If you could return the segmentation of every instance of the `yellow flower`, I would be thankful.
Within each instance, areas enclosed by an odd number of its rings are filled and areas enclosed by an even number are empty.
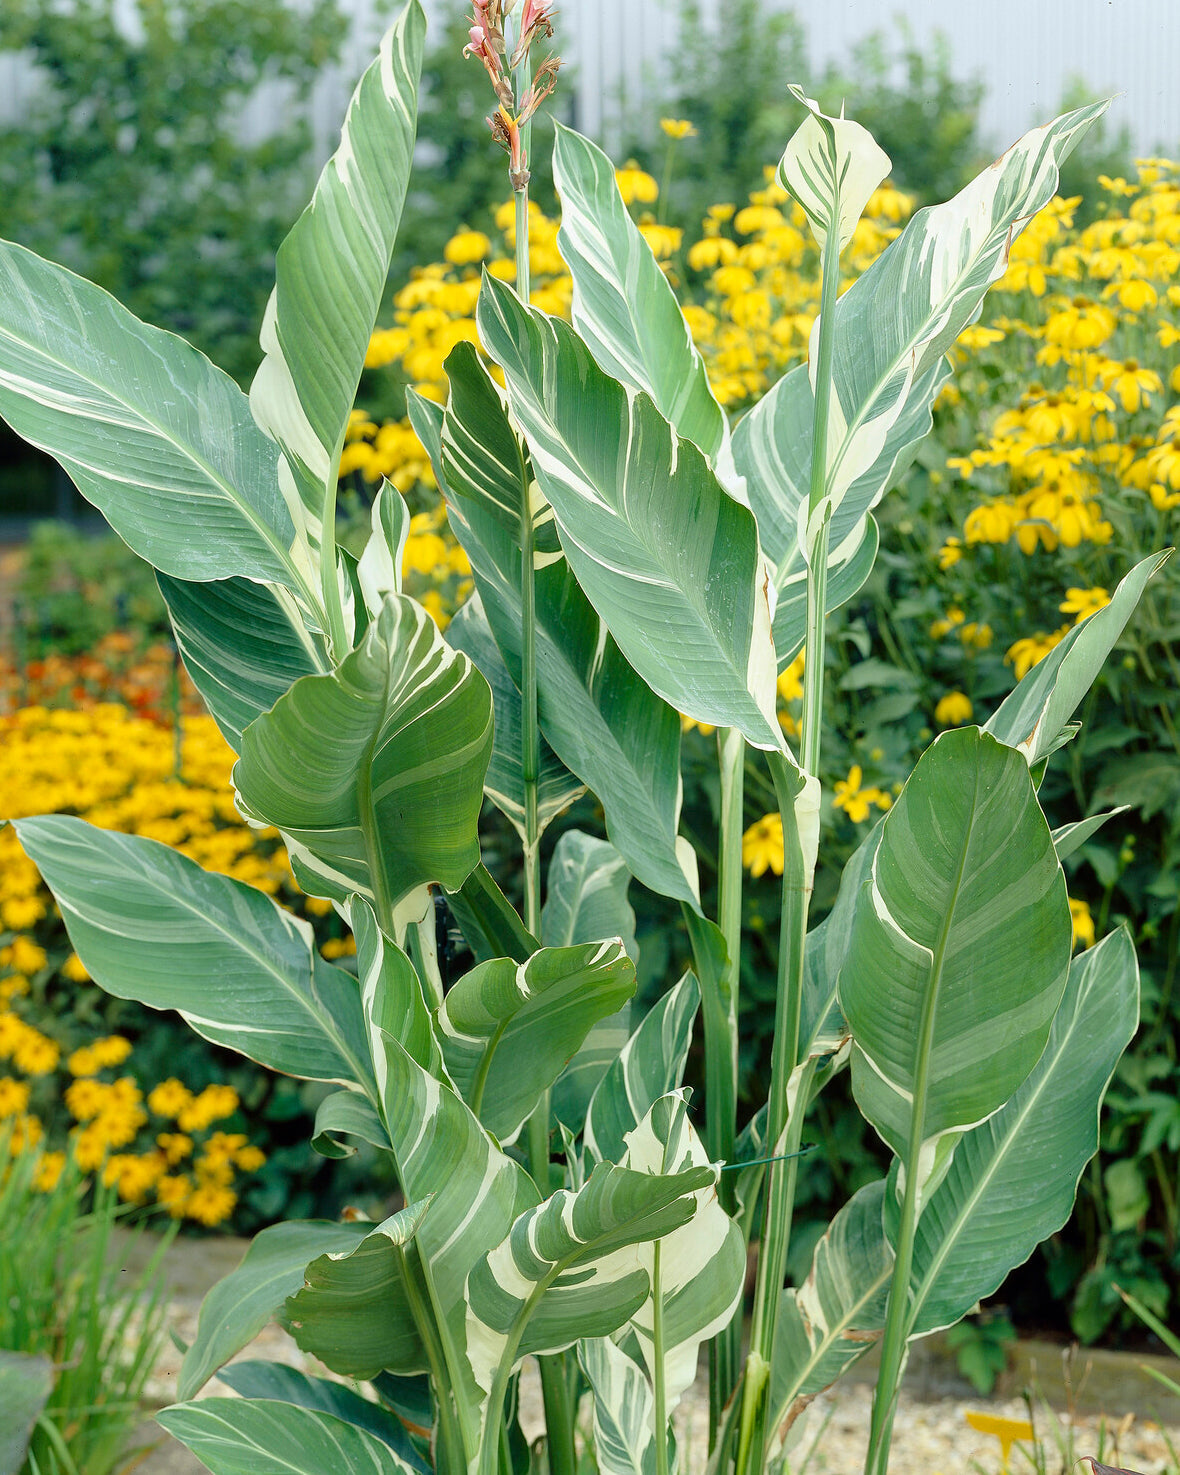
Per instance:
[[[738,248],[736,243],[727,237],[716,235],[697,240],[689,249],[687,256],[688,265],[695,272],[730,264],[738,258]]]
[[[801,651],[794,659],[780,674],[777,680],[777,690],[779,698],[786,702],[800,700],[804,694],[803,677],[805,666],[805,652]]]
[[[1058,606],[1062,612],[1075,615],[1075,624],[1080,624],[1087,618],[1110,602],[1110,595],[1106,589],[1099,587],[1087,589],[1071,587],[1066,590],[1066,599]]]
[[[956,537],[948,537],[939,552],[938,561],[940,570],[945,572],[959,562],[962,556],[962,544],[960,539]]]
[[[742,863],[756,879],[769,870],[781,877],[784,867],[784,841],[781,814],[766,814],[744,832],[742,842]]]
[[[1011,536],[1017,520],[1017,512],[1010,502],[992,501],[972,509],[964,523],[964,536],[967,544],[984,542],[991,543],[1004,543]]]
[[[1073,945],[1087,949],[1095,943],[1095,925],[1088,904],[1084,901],[1069,897],[1069,904],[1073,934]]]
[[[1032,1422],[983,1412],[969,1411],[964,1416],[970,1427],[981,1433],[996,1437],[1000,1443],[1004,1472],[1008,1469],[1010,1450],[1014,1441],[1030,1441],[1035,1437]]]
[[[177,1122],[182,1131],[187,1133],[204,1129],[216,1121],[231,1116],[238,1106],[239,1099],[235,1090],[228,1085],[210,1085],[184,1105],[176,1114]]]
[[[43,1153],[37,1164],[33,1179],[33,1186],[39,1192],[49,1194],[55,1189],[65,1166],[65,1153],[61,1151],[49,1151]]]
[[[679,228],[649,222],[641,224],[639,228],[657,260],[667,260],[680,249],[683,231]]]
[[[1069,628],[1067,626],[1052,634],[1039,633],[1033,636],[1019,639],[1010,647],[1005,656],[1005,661],[1013,664],[1016,677],[1019,681],[1037,664],[1055,648]]]
[[[973,707],[968,697],[960,691],[952,691],[945,694],[937,703],[935,709],[935,722],[943,729],[958,726],[970,721],[973,713]]]
[[[654,203],[658,197],[659,187],[654,178],[642,170],[634,160],[629,160],[623,168],[615,171],[615,179],[624,203],[629,205],[637,201],[644,204]]]
[[[156,1140],[157,1145],[163,1153],[168,1166],[174,1166],[192,1153],[193,1147],[192,1137],[179,1133],[162,1133],[157,1135]]]
[[[669,138],[676,140],[695,137],[697,132],[691,121],[666,118],[662,118],[660,122],[660,127]]]
[[[491,243],[488,237],[480,231],[465,229],[456,233],[446,244],[444,251],[444,260],[455,265],[470,265],[484,260],[490,253]]]
[[[681,714],[681,724],[682,732],[687,733],[696,729],[703,735],[707,737],[715,732],[715,725],[699,721],[685,714]]]
[[[175,1118],[188,1104],[192,1099],[192,1093],[177,1078],[169,1078],[156,1086],[150,1093],[147,1099],[148,1108],[155,1114],[167,1118]]]
[[[210,1227],[222,1223],[232,1212],[237,1200],[236,1195],[228,1188],[212,1183],[201,1183],[188,1198],[183,1208],[184,1215]]]
[[[1154,507],[1159,511],[1168,511],[1180,505],[1180,491],[1170,492],[1163,486],[1158,483],[1153,483],[1148,489],[1150,499]]]
[[[88,971],[76,952],[72,952],[62,965],[60,969],[61,975],[70,981],[80,983],[89,981],[90,977]]]
[[[159,1203],[167,1209],[172,1218],[181,1218],[185,1212],[185,1208],[192,1190],[191,1180],[185,1174],[161,1177],[156,1185],[156,1197]]]
[[[29,1099],[30,1089],[27,1083],[17,1081],[11,1077],[0,1077],[0,1119],[17,1115],[26,1111]]]
[[[861,785],[863,774],[860,765],[853,765],[850,769],[847,779],[838,781],[835,786],[833,797],[833,804],[835,808],[843,809],[854,823],[862,823],[868,816],[873,798],[873,791],[861,791]]]
[[[1126,413],[1132,414],[1148,402],[1152,394],[1162,392],[1163,387],[1161,378],[1155,371],[1141,367],[1136,360],[1130,359],[1120,364],[1112,364],[1109,369],[1101,371],[1104,384],[1120,401]]]

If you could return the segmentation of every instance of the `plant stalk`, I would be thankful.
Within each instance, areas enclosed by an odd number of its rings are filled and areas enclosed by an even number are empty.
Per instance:
[[[768,1151],[772,1158],[798,1149],[811,1081],[796,1077],[794,1102],[791,1098],[792,1076],[798,1064],[805,948],[811,886],[802,849],[795,805],[799,777],[782,755],[767,755],[783,824],[784,857],[778,979],[767,1136]],[[824,244],[821,301],[814,395],[807,526],[808,552],[807,610],[801,762],[805,775],[815,775],[818,769],[822,730],[827,570],[830,510],[823,507],[827,493],[827,454],[840,248],[836,211]],[[797,1158],[768,1163],[765,1221],[758,1271],[737,1463],[737,1475],[757,1475],[764,1463],[765,1408],[778,1307],[785,1277],[797,1176]]]
[[[737,1064],[742,922],[742,849],[744,793],[745,740],[735,728],[717,732],[721,800],[718,883],[718,925],[724,937],[728,958],[719,998],[704,1009],[706,1102],[706,1147],[711,1161],[732,1164],[735,1154],[738,1074]],[[741,1317],[736,1313],[731,1323],[709,1343],[709,1449],[714,1447],[724,1408],[737,1383],[740,1361]],[[736,1207],[734,1174],[722,1173],[718,1189],[721,1206],[732,1216]]]
[[[668,1454],[668,1418],[664,1369],[664,1329],[661,1266],[662,1242],[656,1239],[653,1249],[652,1286],[653,1308],[653,1376],[655,1443],[655,1475],[669,1475]]]

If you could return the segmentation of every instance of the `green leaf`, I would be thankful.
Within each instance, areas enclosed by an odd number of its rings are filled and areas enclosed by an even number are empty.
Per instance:
[[[930,406],[947,373],[942,357],[964,328],[977,318],[987,288],[1005,272],[1013,238],[1055,193],[1060,163],[1108,104],[1078,110],[1031,132],[949,202],[917,211],[902,233],[837,302],[827,480],[832,511],[830,607],[852,596],[872,566],[861,540],[871,536],[866,517],[909,464],[917,446],[931,427]],[[802,639],[801,607],[806,579],[799,537],[811,458],[814,350],[808,363],[786,375],[743,420],[734,435],[735,460],[746,481],[764,545],[775,566],[779,597],[774,628],[780,663],[792,658]]]
[[[404,550],[410,527],[410,513],[402,494],[385,479],[373,500],[370,517],[371,533],[357,564],[357,576],[369,616],[378,615],[388,595],[402,592],[401,572]]]
[[[695,858],[678,849],[680,724],[678,716],[636,675],[578,585],[564,557],[553,559],[539,550],[534,577],[538,713],[541,730],[562,762],[588,785],[603,804],[608,835],[635,876],[652,889],[699,907],[695,889]],[[487,618],[514,683],[522,679],[519,531],[504,503],[509,487],[495,491],[494,472],[481,458],[507,435],[518,445],[494,385],[473,354],[464,354],[461,344],[446,360],[451,389],[446,412],[410,392],[407,402],[412,425],[430,454],[439,485],[445,489],[451,526],[468,554]],[[537,537],[554,531],[551,521],[538,527]],[[501,448],[494,459],[505,465],[509,454]]]
[[[611,161],[592,141],[556,122],[553,153],[554,181],[562,203],[558,246],[573,280],[572,323],[604,373],[648,395],[679,436],[694,441],[732,492],[734,477],[727,419],[712,391],[704,365],[667,277],[622,202]]]
[[[411,1202],[430,1199],[430,1207],[419,1226],[415,1240],[441,1340],[454,1383],[460,1421],[471,1439],[477,1437],[480,1397],[470,1372],[466,1325],[466,1282],[472,1267],[504,1238],[515,1219],[538,1202],[537,1188],[521,1166],[504,1154],[453,1088],[424,1069],[393,1036],[383,1032],[373,1036],[383,1058],[375,1063],[383,1094],[382,1113],[391,1140],[403,1193]]]
[[[156,576],[188,674],[234,752],[240,752],[243,728],[269,708],[302,676],[328,670],[329,663],[322,636],[308,633],[291,601],[276,590],[243,578],[190,583],[161,574]]]
[[[493,739],[490,689],[466,656],[451,651],[422,607],[403,595],[391,595],[357,647],[331,675],[302,677],[274,706],[246,729],[234,777],[244,809],[252,819],[278,827],[287,841],[300,884],[340,902],[357,892],[386,916],[413,890],[427,881],[458,888],[479,860],[477,821]]]
[[[260,1360],[234,1363],[220,1371],[219,1379],[241,1397],[250,1400],[266,1399],[292,1404],[330,1414],[372,1435],[388,1446],[405,1462],[423,1475],[428,1475],[428,1467],[411,1443],[404,1426],[395,1415],[339,1382],[311,1376],[279,1362]]]
[[[629,956],[638,962],[638,947],[635,936],[635,915],[626,897],[630,878],[621,856],[612,844],[578,830],[567,830],[560,836],[551,858],[547,876],[546,899],[541,918],[542,942],[547,946],[566,946],[612,936],[620,937]],[[631,1003],[594,1025],[579,1049],[556,1080],[551,1093],[551,1109],[555,1118],[579,1133],[583,1127],[590,1098],[612,1061],[618,1056],[630,1036]]]
[[[619,937],[633,962],[638,958],[634,912],[626,898],[631,878],[617,849],[606,841],[573,828],[560,835],[548,866],[546,899],[541,918],[542,941],[546,947],[565,947],[609,937]]]
[[[175,1009],[204,1038],[238,1051],[268,1068],[302,1078],[373,1088],[356,979],[319,957],[311,928],[255,888],[206,870],[170,847],[142,837],[105,831],[68,816],[44,816],[13,821],[22,844],[57,900],[73,946],[96,982],[115,997],[135,999],[153,1009]]]
[[[214,1398],[164,1409],[155,1417],[164,1429],[194,1453],[214,1475],[357,1475],[409,1475],[413,1468],[383,1440],[329,1413],[269,1399],[257,1400]]]
[[[216,1371],[253,1339],[281,1309],[287,1297],[300,1289],[308,1263],[321,1254],[347,1252],[365,1236],[366,1226],[318,1221],[288,1221],[260,1231],[252,1240],[239,1266],[210,1290],[202,1303],[196,1336],[185,1355],[179,1375],[177,1392],[182,1400],[192,1398]]]
[[[129,546],[163,572],[185,580],[244,578],[281,584],[306,596],[307,586],[294,554],[295,526],[278,484],[276,451],[251,418],[248,402],[235,383],[183,340],[139,321],[104,290],[16,245],[0,241],[0,413],[20,436],[54,457]]]
[[[828,116],[796,85],[788,83],[788,92],[808,110],[808,115],[789,142],[777,168],[777,181],[801,205],[822,250],[829,234],[837,234],[839,255],[850,241],[870,196],[890,173],[891,161],[864,126],[842,116]]]
[[[258,424],[276,441],[283,455],[280,475],[294,510],[302,511],[301,529],[312,549],[319,547],[324,516],[335,508],[335,486],[340,453],[372,330],[383,298],[407,186],[415,142],[418,85],[425,34],[425,18],[417,0],[411,0],[382,40],[379,55],[359,80],[349,105],[338,149],[323,169],[313,197],[278,250],[275,285],[262,327],[261,344],[265,355],[251,388],[250,405]]]
[[[1171,549],[1144,558],[1121,580],[1108,604],[1071,629],[1062,641],[1022,679],[987,722],[984,730],[1025,754],[1030,767],[1055,749],[1059,734],[1094,681],[1136,607],[1148,581],[1169,557]]]
[[[510,821],[523,840],[525,836],[525,790],[522,766],[522,698],[501,656],[477,593],[458,610],[447,628],[448,643],[467,655],[487,680],[492,691],[495,720],[494,746],[485,782],[485,792]],[[537,790],[538,834],[543,833],[550,823],[585,792],[585,786],[564,767],[542,735]]]
[[[769,1457],[780,1451],[792,1425],[817,1394],[834,1383],[849,1366],[876,1345],[883,1330],[894,1259],[883,1229],[884,1180],[879,1180],[859,1190],[833,1220],[814,1252],[810,1273],[801,1287],[784,1292],[775,1331],[766,1422]]]
[[[421,981],[408,956],[381,931],[371,908],[361,897],[352,897],[347,908],[356,943],[358,976],[379,1100],[384,1098],[388,1084],[383,1074],[387,1041],[396,1040],[415,1062],[433,1075],[443,1076],[442,1059]]]
[[[521,303],[510,288],[485,274],[477,312],[481,340],[505,373],[509,403],[527,438],[536,475],[556,517],[565,554],[578,581],[634,669],[668,703],[700,720],[740,729],[755,746],[781,751],[784,741],[775,714],[775,662],[766,579],[753,515],[728,496],[697,446],[678,437],[646,394],[628,389],[602,372],[577,334],[565,324]]]
[[[641,1022],[597,1086],[588,1108],[584,1138],[587,1149],[595,1160],[619,1161],[625,1149],[625,1138],[649,1112],[657,1100],[680,1087],[700,998],[700,987],[693,973],[685,973],[676,986],[659,1000]]]
[[[1026,763],[1019,754],[972,727],[945,733],[924,753],[897,802],[885,817],[852,916],[848,950],[838,982],[839,999],[853,1036],[852,1077],[857,1103],[876,1130],[925,1182],[945,1165],[945,1150],[962,1131],[996,1112],[1026,1078],[1042,1052],[1066,981],[1072,937],[1065,883]],[[910,1161],[911,1143],[920,1145],[920,1160]]]
[[[490,873],[481,863],[472,871],[459,890],[448,894],[448,902],[458,921],[466,941],[479,963],[497,957],[507,956],[524,963],[541,945],[528,931]]]
[[[52,1361],[48,1357],[15,1351],[0,1350],[0,1475],[18,1475],[24,1466],[29,1441],[35,1424],[54,1388],[55,1372]]]
[[[655,1416],[653,1392],[645,1370],[609,1338],[578,1341],[578,1359],[591,1388],[594,1406],[594,1451],[600,1475],[656,1475]],[[668,1445],[668,1469],[677,1469],[674,1438],[670,1424],[666,1434]]]
[[[1027,1079],[1000,1111],[960,1140],[946,1177],[929,1199],[918,1222],[911,1285],[910,1335],[922,1335],[953,1323],[997,1289],[1012,1268],[1022,1263],[1042,1240],[1062,1226],[1071,1214],[1079,1178],[1097,1148],[1100,1104],[1118,1060],[1138,1025],[1138,970],[1130,937],[1120,929],[1074,959],[1046,1048]]]
[[[325,1253],[306,1266],[303,1286],[285,1300],[283,1323],[300,1348],[340,1375],[366,1380],[385,1370],[404,1376],[428,1370],[426,1351],[414,1319],[413,1302],[423,1303],[425,1291],[410,1281],[419,1273],[404,1252],[429,1210],[429,1201],[415,1203],[383,1221],[345,1251]]]
[[[635,991],[634,967],[618,938],[559,948],[543,948],[522,965],[505,958],[479,964],[451,988],[437,1014],[437,1029],[447,1067],[456,1087],[491,1134],[502,1142],[512,1140],[545,1092],[580,1047],[594,1024],[616,1013]]]
[[[341,1159],[353,1156],[357,1149],[340,1141],[341,1137],[356,1137],[386,1151],[390,1148],[388,1138],[377,1112],[368,1100],[354,1091],[342,1090],[331,1093],[317,1107],[311,1145],[315,1151],[328,1158]]]
[[[1128,806],[1121,805],[1115,808],[1074,823],[1064,825],[1052,830],[1052,836],[1059,861],[1063,860],[1075,852],[1110,819],[1126,811]]]
[[[664,1174],[632,1168],[625,1157],[623,1164],[597,1163],[580,1191],[562,1190],[518,1216],[506,1237],[474,1266],[468,1284],[468,1348],[479,1387],[490,1393],[496,1370],[532,1352],[551,1351],[572,1345],[581,1336],[605,1336],[621,1327],[647,1300],[651,1282],[638,1248],[644,1242],[663,1238],[687,1223],[697,1209],[696,1192],[715,1183],[716,1171],[707,1165]],[[685,1109],[683,1100],[674,1097],[675,1111],[656,1103],[644,1124],[660,1138],[676,1132]]]

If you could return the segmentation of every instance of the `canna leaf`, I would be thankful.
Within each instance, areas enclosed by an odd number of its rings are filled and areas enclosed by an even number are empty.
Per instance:
[[[345,1469],[352,1475],[413,1475],[414,1468],[384,1440],[330,1413],[270,1399],[209,1398],[200,1402],[168,1407],[155,1416],[162,1427],[195,1454],[213,1475],[338,1475]]]
[[[338,149],[325,166],[311,200],[278,250],[275,282],[260,334],[264,357],[251,389],[250,403],[255,419],[283,453],[278,473],[301,536],[313,553],[321,543],[324,516],[333,515],[339,458],[371,334],[385,289],[410,171],[415,140],[418,84],[425,36],[425,18],[418,0],[411,0],[381,41],[379,55],[363,74],[350,101]]]
[[[944,1169],[955,1138],[999,1109],[1029,1074],[1045,1046],[1067,976],[1072,935],[1064,878],[1026,765],[1020,755],[973,727],[942,734],[920,760],[901,795],[884,819],[855,906],[837,993],[852,1034],[852,1083],[858,1104],[875,1129],[919,1178],[919,1189]]]
[[[153,1009],[175,1009],[201,1036],[287,1075],[373,1089],[356,980],[319,957],[310,926],[249,885],[206,871],[174,849],[150,839],[104,831],[69,816],[41,816],[12,822],[22,843],[58,902],[72,945],[97,983],[118,998],[132,998]]]
[[[485,782],[485,792],[512,824],[523,841],[525,837],[525,791],[522,763],[522,698],[505,664],[489,625],[479,595],[475,594],[457,611],[447,628],[448,643],[468,656],[488,682],[492,692],[495,715],[494,747]],[[537,802],[538,834],[585,792],[585,786],[567,770],[542,736],[540,740],[540,761]]]
[[[428,1371],[428,1357],[412,1313],[415,1299],[421,1303],[426,1291],[417,1287],[419,1273],[413,1260],[405,1252],[429,1209],[428,1201],[411,1205],[376,1226],[362,1226],[371,1232],[346,1250],[324,1253],[306,1266],[303,1286],[285,1300],[283,1323],[299,1347],[339,1375],[369,1380],[384,1370],[403,1376]]]
[[[765,575],[753,516],[726,494],[698,447],[678,437],[646,394],[628,389],[601,371],[586,346],[569,326],[521,303],[510,288],[485,274],[476,316],[482,341],[505,372],[509,404],[528,441],[535,474],[555,514],[565,554],[579,584],[636,671],[665,702],[703,721],[739,728],[756,747],[782,750],[782,732],[775,716],[775,662]]]
[[[303,677],[268,711],[246,729],[234,775],[243,811],[252,819],[281,829],[301,885],[341,903],[355,892],[387,914],[425,881],[458,888],[479,860],[477,821],[493,739],[490,689],[466,656],[450,650],[425,610],[403,595],[390,595],[358,646],[331,675]]]
[[[499,958],[480,964],[452,987],[437,1014],[437,1030],[447,1068],[456,1087],[492,1136],[510,1142],[596,1023],[616,1013],[635,991],[635,970],[619,938],[558,948],[543,948],[522,964]]]
[[[23,1352],[0,1350],[0,1414],[4,1415],[0,1428],[0,1475],[17,1475],[25,1467],[29,1441],[42,1410],[52,1393],[56,1379],[53,1363],[48,1357]]]
[[[1060,164],[1108,104],[1100,103],[1070,113],[1028,134],[949,202],[917,211],[900,236],[837,301],[831,415],[828,431],[828,491],[831,501],[832,578],[839,581],[828,600],[848,600],[872,568],[863,540],[876,538],[866,518],[908,465],[931,424],[930,406],[948,371],[942,357],[960,333],[977,318],[988,287],[1004,273],[1014,236],[1054,196]],[[775,636],[780,662],[790,661],[802,640],[801,608],[806,576],[798,532],[807,499],[815,364],[786,374],[743,420],[734,435],[734,452],[771,561],[782,614],[776,613]]]
[[[133,550],[163,572],[179,579],[202,581],[240,577],[284,586],[317,607],[295,549],[296,527],[279,488],[275,449],[251,419],[248,402],[234,382],[182,339],[141,322],[102,289],[14,244],[0,241],[0,412],[19,436],[55,458],[80,490]]]
[[[727,490],[744,502],[744,492],[733,468],[728,421],[709,384],[707,372],[671,286],[621,199],[612,162],[591,140],[556,122],[553,155],[554,181],[562,203],[558,246],[573,279],[572,323],[603,371],[632,388],[646,393],[679,436],[694,442],[709,460]]]
[[[582,1339],[578,1344],[579,1363],[590,1385],[594,1407],[594,1450],[600,1475],[656,1475],[655,1416],[653,1391],[644,1368],[608,1338]],[[667,1469],[675,1471],[678,1467],[673,1433],[670,1424],[666,1434],[668,1445]]]
[[[1026,674],[988,721],[983,729],[1022,752],[1031,766],[1054,751],[1063,728],[1094,681],[1134,611],[1148,581],[1171,555],[1170,549],[1145,557],[1121,580],[1109,603],[1072,629],[1052,651]]]
[[[790,140],[777,168],[778,183],[801,205],[822,250],[830,233],[838,236],[838,255],[849,243],[871,195],[889,174],[892,162],[865,127],[849,119],[825,115],[798,85],[788,84],[788,92],[807,109],[808,115]]]
[[[328,1158],[341,1159],[354,1155],[357,1149],[344,1143],[340,1138],[351,1137],[358,1138],[388,1152],[390,1145],[380,1118],[367,1098],[351,1090],[338,1090],[325,1097],[317,1107],[311,1145],[315,1151]]]
[[[946,1177],[930,1198],[917,1225],[911,1288],[909,1335],[922,1335],[957,1322],[976,1302],[993,1294],[1008,1273],[1069,1218],[1082,1172],[1098,1147],[1098,1122],[1102,1099],[1118,1060],[1138,1027],[1138,972],[1133,943],[1121,928],[1075,958],[1045,1050],[1027,1079],[1000,1111],[962,1138]]]
[[[388,594],[402,593],[402,562],[411,519],[408,507],[400,492],[385,479],[373,500],[370,517],[371,525],[370,536],[357,563],[357,577],[368,614],[373,617],[378,616]]]
[[[177,644],[191,679],[235,754],[240,752],[244,728],[273,705],[301,676],[327,671],[329,662],[322,636],[307,632],[299,613],[282,591],[242,578],[201,582],[183,581],[158,573],[157,584],[167,606]]]
[[[619,1161],[625,1149],[626,1135],[636,1127],[659,1099],[680,1087],[700,998],[700,987],[694,975],[686,972],[675,987],[659,999],[635,1030],[615,1061],[611,1063],[594,1092],[587,1112],[584,1137],[587,1150],[593,1160]]]
[[[364,1238],[367,1226],[359,1224],[337,1224],[326,1221],[289,1221],[262,1230],[253,1238],[239,1266],[210,1290],[202,1303],[196,1336],[185,1355],[179,1375],[177,1392],[182,1401],[193,1397],[215,1372],[253,1339],[281,1309],[287,1297],[302,1285],[306,1265],[318,1256],[330,1252],[347,1252]]]
[[[282,1363],[266,1360],[236,1362],[220,1370],[219,1380],[244,1399],[268,1399],[331,1414],[377,1438],[422,1475],[429,1475],[429,1468],[414,1448],[401,1421],[391,1412],[336,1381],[310,1376]]]
[[[538,715],[542,732],[562,762],[591,788],[603,804],[608,835],[635,876],[652,889],[699,907],[695,886],[695,859],[678,845],[680,723],[676,712],[659,699],[634,672],[578,585],[565,559],[548,555],[560,551],[553,526],[538,514],[538,556],[534,577]],[[523,454],[494,385],[473,352],[459,345],[446,360],[451,395],[445,412],[412,394],[407,399],[411,423],[429,452],[439,484],[446,489],[451,526],[468,554],[487,618],[514,683],[522,679],[519,529],[512,512],[519,494],[519,458]],[[511,464],[505,436],[516,446],[517,470],[511,493],[487,465],[485,447],[502,447],[493,458],[502,466]]]

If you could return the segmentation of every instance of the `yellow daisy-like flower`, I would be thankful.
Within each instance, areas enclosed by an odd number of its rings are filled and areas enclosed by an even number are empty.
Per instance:
[[[960,539],[952,536],[947,538],[939,551],[938,560],[940,570],[946,572],[962,559],[962,543]]]
[[[952,691],[945,694],[937,703],[935,709],[935,720],[939,727],[945,729],[961,725],[969,721],[973,714],[972,703],[966,695],[959,691]]]
[[[188,1104],[192,1099],[192,1092],[176,1078],[170,1078],[156,1085],[147,1097],[147,1104],[150,1110],[157,1115],[167,1118],[175,1118]]]
[[[666,118],[661,118],[660,123],[661,130],[670,138],[674,140],[695,137],[697,133],[695,126],[689,120]]]
[[[854,823],[861,823],[868,817],[872,801],[871,792],[861,790],[863,774],[861,765],[852,765],[847,778],[836,783],[833,798],[834,807],[844,810]]]
[[[1037,664],[1055,648],[1070,627],[1066,626],[1052,634],[1039,633],[1033,636],[1018,639],[1007,651],[1005,661],[1013,664],[1016,677],[1019,681]]]
[[[784,841],[781,814],[766,814],[746,830],[742,840],[742,863],[756,879],[769,869],[774,875],[781,876],[784,868]]]
[[[1096,939],[1095,924],[1088,905],[1085,901],[1069,897],[1069,904],[1073,933],[1073,945],[1086,949],[1093,945]]]
[[[659,193],[659,187],[655,179],[640,168],[635,160],[629,160],[623,168],[615,171],[615,179],[624,203],[629,205],[635,202],[650,204],[657,200]]]
[[[456,233],[444,246],[444,259],[454,265],[470,265],[483,261],[491,252],[491,242],[483,232],[465,229]]]
[[[1110,602],[1110,595],[1106,589],[1099,587],[1087,589],[1071,587],[1066,590],[1066,599],[1058,606],[1062,612],[1075,615],[1075,624],[1080,624],[1087,618]]]

